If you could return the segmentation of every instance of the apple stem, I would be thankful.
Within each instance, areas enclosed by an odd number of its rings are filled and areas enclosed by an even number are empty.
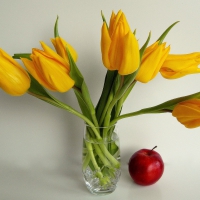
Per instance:
[[[157,146],[156,146],[151,149],[152,152],[156,147],[157,149]]]

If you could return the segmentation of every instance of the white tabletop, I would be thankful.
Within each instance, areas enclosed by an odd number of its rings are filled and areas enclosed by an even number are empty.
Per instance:
[[[0,175],[1,179],[0,184],[0,194],[2,200],[27,199],[34,200],[36,199],[47,200],[61,199],[59,200],[72,199],[77,200],[79,199],[88,200],[96,198],[99,199],[124,199],[155,200],[153,199],[159,200],[178,199],[185,200],[190,199],[194,200],[199,199],[200,193],[199,189],[200,179],[198,171],[199,164],[182,161],[170,163],[165,163],[165,171],[161,179],[153,185],[149,186],[139,186],[132,182],[127,170],[127,165],[123,160],[122,165],[122,174],[116,190],[111,194],[102,197],[102,196],[97,197],[89,193],[86,188],[83,181],[81,171],[79,159],[68,157],[67,159],[53,160],[44,160],[37,163],[18,166],[11,163],[1,163],[0,168],[1,170]]]

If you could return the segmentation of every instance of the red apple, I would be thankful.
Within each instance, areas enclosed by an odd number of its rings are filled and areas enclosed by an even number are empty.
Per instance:
[[[134,153],[131,157],[129,161],[129,172],[131,177],[134,181],[136,184],[143,185],[149,185],[153,184],[158,181],[161,177],[164,171],[164,164],[160,154],[153,150],[157,147],[155,146],[154,148],[150,150],[148,149],[142,149]]]

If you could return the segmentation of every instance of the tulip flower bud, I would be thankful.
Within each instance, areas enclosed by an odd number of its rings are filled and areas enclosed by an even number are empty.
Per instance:
[[[78,57],[76,52],[72,46],[66,42],[63,38],[59,37],[58,37],[51,39],[52,43],[53,44],[55,48],[57,53],[69,63],[68,54],[67,56],[66,47],[67,47],[72,56],[72,57],[75,62],[77,61],[77,57]]]
[[[31,60],[25,58],[21,58],[21,59],[28,70],[33,77],[43,86],[52,91],[65,92],[72,88],[74,84],[74,82],[70,77],[69,75],[70,69],[69,63],[60,56],[49,47],[43,42],[41,42],[42,48],[43,46],[44,51],[37,49],[33,49],[32,52],[31,56]]]
[[[138,73],[136,77],[136,80],[142,82],[142,83],[146,83],[153,79],[156,76],[160,69],[168,54],[170,50],[170,49],[169,45],[166,49],[165,45],[166,45],[165,43],[159,44],[158,40],[157,42],[156,42],[147,48],[146,49],[142,58],[141,65]]]
[[[200,99],[190,99],[177,104],[174,109],[172,113],[173,116],[177,118],[177,120],[188,128],[195,128],[200,126]]]
[[[30,78],[27,72],[21,67],[19,63],[14,60],[11,56],[7,54],[4,50],[0,49],[0,87],[7,93],[14,96],[19,96],[24,94],[25,93],[26,93],[30,86]]]
[[[104,22],[102,27],[101,44],[102,60],[105,67],[109,70],[118,70],[119,75],[127,75],[132,73],[136,71],[139,66],[140,59],[139,50],[139,46],[134,34],[132,32],[129,26],[125,16],[123,12],[119,11],[116,16],[113,12],[110,19],[110,24],[109,28],[107,27],[105,22]]]
[[[200,68],[198,67],[200,63],[200,52],[195,52],[197,53],[184,54],[180,55],[170,54],[168,55],[160,70],[161,75],[165,78],[170,79],[174,79],[182,77],[189,74],[200,73]]]

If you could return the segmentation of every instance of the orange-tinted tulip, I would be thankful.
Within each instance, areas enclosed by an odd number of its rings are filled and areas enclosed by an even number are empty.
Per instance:
[[[19,96],[24,94],[25,93],[26,93],[30,86],[30,78],[27,72],[21,67],[19,63],[14,60],[11,56],[7,54],[4,50],[0,49],[0,88],[1,88],[7,93],[14,96]]]
[[[136,71],[139,65],[140,60],[139,51],[139,46],[134,34],[132,32],[129,26],[125,16],[123,12],[120,10],[115,16],[114,12],[113,12],[110,19],[110,22],[109,29],[104,21],[102,28],[101,40],[101,44],[102,60],[105,67],[109,70],[118,70],[119,75],[127,75],[132,73]]]
[[[70,69],[69,63],[55,52],[43,42],[41,42],[41,44],[44,50],[34,49],[32,50],[31,59],[31,60],[25,58],[21,58],[21,59],[28,70],[33,77],[42,85],[48,89],[53,91],[64,92],[65,92],[72,88],[74,84],[74,82],[70,77],[69,75]]]
[[[136,80],[142,82],[142,83],[146,83],[150,81],[156,76],[159,71],[169,52],[170,50],[170,49],[169,45],[166,49],[165,45],[166,45],[165,43],[159,44],[159,42],[156,42],[147,48],[146,49],[142,58],[141,65],[138,73],[136,77]]]
[[[200,68],[198,67],[200,63],[200,52],[196,52],[198,53],[185,54],[177,55],[173,54],[169,54],[162,66],[160,70],[161,75],[165,78],[170,79],[174,79],[182,77],[189,74],[200,73]]]
[[[172,113],[173,116],[177,118],[177,120],[188,128],[195,128],[199,126],[200,126],[200,99],[191,99],[182,102],[176,105]]]

